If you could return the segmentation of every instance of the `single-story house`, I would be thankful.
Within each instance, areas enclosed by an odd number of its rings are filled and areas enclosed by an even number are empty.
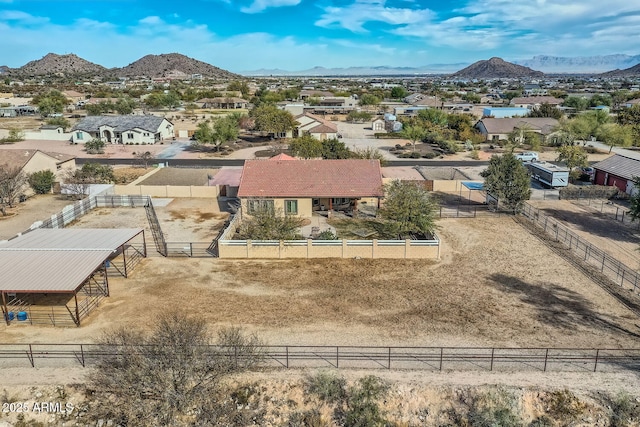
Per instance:
[[[635,187],[633,183],[633,177],[640,176],[640,158],[634,158],[616,154],[608,158],[593,165],[595,171],[594,176],[594,184],[598,185],[613,186],[630,195],[635,193]]]
[[[126,115],[122,116],[89,116],[82,119],[72,128],[72,142],[77,143],[84,143],[94,138],[98,138],[107,143],[122,144],[132,143],[135,144],[153,144],[175,136],[173,124],[165,118],[151,115]]]
[[[530,111],[528,108],[520,107],[488,107],[483,109],[483,117],[504,118],[523,117],[528,115]]]
[[[233,97],[216,97],[214,98],[203,98],[195,102],[202,108],[227,109],[247,109],[250,102],[241,98]]]
[[[484,118],[477,122],[474,127],[484,136],[486,141],[507,140],[509,134],[516,129],[526,129],[541,135],[545,138],[554,132],[559,123],[558,120],[551,118],[535,118],[523,117],[521,118]]]
[[[265,206],[287,215],[294,215],[304,218],[310,218],[314,211],[325,211],[340,210],[351,211],[356,210],[359,204],[372,205],[379,208],[380,199],[384,196],[381,167],[379,160],[346,159],[342,160],[300,160],[282,156],[266,160],[245,160],[237,196],[241,199],[242,215],[251,215],[258,207]]]
[[[640,98],[635,98],[637,99],[633,99],[623,102],[621,105],[621,106],[627,108],[631,108],[635,105],[640,105]]]
[[[557,106],[563,103],[563,99],[550,96],[533,96],[529,97],[516,97],[511,100],[510,105],[516,107],[526,108],[531,109],[535,107],[538,107],[543,104],[548,104],[552,106]]]
[[[337,125],[321,117],[309,113],[305,113],[294,117],[298,124],[296,129],[293,133],[293,138],[307,134],[312,136],[319,140],[323,140],[337,138],[338,132]]]
[[[0,149],[0,168],[19,168],[26,174],[47,170],[53,172],[56,176],[56,182],[58,186],[64,177],[64,173],[69,170],[76,170],[75,156],[52,152],[47,152],[31,149]],[[24,193],[28,195],[34,194],[30,187],[25,186]]]

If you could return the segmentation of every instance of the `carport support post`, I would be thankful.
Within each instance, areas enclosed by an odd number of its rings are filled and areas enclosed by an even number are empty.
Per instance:
[[[80,321],[78,304],[77,297],[77,291],[74,291],[75,310],[76,316],[76,320],[77,326],[80,326]]]
[[[124,243],[121,247],[122,252],[123,256],[124,270],[124,277],[126,278],[128,277],[127,270],[127,266],[125,250]]]
[[[143,229],[142,233],[143,239],[143,250],[144,256],[146,259],[147,255],[147,248],[146,243],[145,232]]]
[[[2,298],[3,310],[5,316],[5,320],[8,326],[10,323],[7,305],[6,298],[6,294],[3,290],[2,294]]]

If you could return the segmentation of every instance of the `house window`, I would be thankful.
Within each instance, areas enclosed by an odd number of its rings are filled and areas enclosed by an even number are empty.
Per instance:
[[[298,201],[296,200],[285,200],[285,214],[290,215],[297,215],[298,213]]]
[[[134,139],[134,134],[132,133],[128,133],[127,136],[128,139]]]
[[[341,205],[348,204],[350,201],[350,199],[346,198],[333,198],[332,203],[334,205]]]
[[[79,140],[83,140],[83,133],[81,132],[76,132],[76,139]]]
[[[248,210],[248,214],[251,215],[255,214],[259,210],[264,209],[268,209],[269,211],[274,212],[274,200],[254,199],[256,200],[249,200],[247,206]]]

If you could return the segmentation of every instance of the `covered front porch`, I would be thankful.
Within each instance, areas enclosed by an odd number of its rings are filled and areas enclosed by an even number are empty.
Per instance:
[[[312,198],[312,212],[340,212],[351,217],[355,216],[359,213],[375,216],[377,210],[380,206],[380,202],[379,198],[359,198],[337,197],[327,197],[323,198]]]

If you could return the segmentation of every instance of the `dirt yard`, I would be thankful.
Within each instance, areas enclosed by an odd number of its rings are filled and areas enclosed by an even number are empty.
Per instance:
[[[221,211],[216,200],[204,199],[188,199],[177,198],[173,199],[153,199],[156,213],[164,235],[167,242],[211,242],[225,222],[228,214]],[[80,228],[106,228],[139,227],[145,229],[145,237],[148,249],[151,251],[154,246],[151,233],[144,208],[134,208],[120,207],[118,208],[98,208],[74,222],[72,226]]]
[[[52,215],[61,211],[64,206],[68,205],[72,205],[75,201],[56,195],[37,195],[27,199],[25,203],[20,203],[14,208],[8,210],[9,216],[4,218],[0,215],[0,240],[8,239],[29,228],[34,222],[43,220]]]
[[[581,237],[618,259],[632,269],[640,269],[640,231],[637,226],[633,227],[615,220],[612,213],[601,213],[602,207],[602,202],[594,201],[589,205],[584,202],[565,200],[539,200],[529,202],[534,206],[540,208],[546,214],[551,216],[560,221]]]
[[[273,344],[467,346],[637,347],[640,330],[638,320],[624,307],[508,217],[441,220],[442,260],[438,262],[391,260],[304,260],[244,261],[153,257],[143,261],[128,279],[110,278],[111,295],[89,317],[81,328],[69,329],[46,327],[2,326],[5,342],[85,342],[95,340],[103,329],[119,326],[149,326],[157,314],[174,309],[206,319],[213,329],[225,325],[241,325]],[[96,213],[100,224],[113,215]],[[166,207],[168,215],[180,209]]]

